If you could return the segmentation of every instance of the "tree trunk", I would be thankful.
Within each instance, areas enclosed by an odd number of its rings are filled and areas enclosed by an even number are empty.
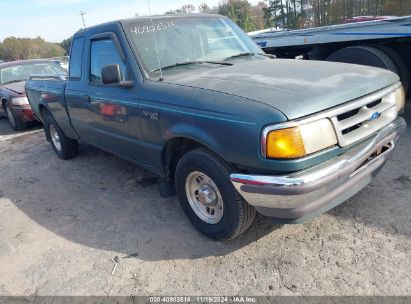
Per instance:
[[[293,1],[291,0],[287,0],[287,8],[286,6],[287,14],[287,23],[289,28],[292,29],[293,29],[293,16],[292,9],[290,1]]]
[[[281,13],[283,21],[283,28],[287,27],[286,26],[286,21],[284,9],[283,0],[281,0]]]
[[[294,22],[295,26],[297,22],[297,13],[296,4],[296,0],[293,0],[294,15]]]

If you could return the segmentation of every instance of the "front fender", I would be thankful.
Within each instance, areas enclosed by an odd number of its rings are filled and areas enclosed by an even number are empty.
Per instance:
[[[224,152],[224,150],[220,143],[216,141],[215,137],[207,130],[200,128],[196,126],[183,123],[179,123],[169,128],[165,133],[165,140],[168,141],[177,138],[185,138],[197,142],[202,145],[206,147],[221,157],[227,160],[227,156]]]

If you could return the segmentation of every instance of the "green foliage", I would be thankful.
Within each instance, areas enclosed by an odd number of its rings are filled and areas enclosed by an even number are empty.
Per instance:
[[[47,42],[40,37],[34,38],[36,39],[25,38],[7,37],[0,45],[0,59],[5,61],[22,60],[28,59],[49,58],[63,56],[64,54],[64,50],[59,44]]]
[[[227,0],[222,2],[219,6],[218,11],[219,14],[226,16],[230,18],[235,22],[245,31],[253,31],[258,29],[257,25],[253,17],[252,12],[252,8],[249,2],[245,0]]]
[[[197,10],[201,13],[220,14],[228,17],[235,21],[243,30],[250,31],[262,29],[267,27],[269,23],[269,18],[265,18],[265,9],[267,6],[265,2],[267,0],[263,0],[257,5],[253,6],[246,0],[222,0],[218,6],[211,7],[205,2],[199,4]],[[194,12],[195,8],[192,4],[187,4],[178,9],[168,11],[164,14],[173,14],[190,13]]]
[[[249,1],[245,0],[222,0],[217,7],[210,7],[206,2],[202,3],[198,6],[198,11],[206,13],[216,13],[227,16],[236,22],[245,31],[253,31],[273,27],[291,29],[303,28],[343,23],[356,16],[369,15],[373,16],[384,15],[398,16],[411,15],[411,0],[262,0],[256,5],[251,5]],[[194,9],[192,5],[185,5],[179,9],[173,10],[165,14],[172,14],[190,12]]]
[[[218,8],[216,7],[211,7],[206,3],[202,3],[198,5],[198,11],[202,13],[217,14],[218,12]]]
[[[166,12],[165,14],[167,15],[174,14],[178,14],[183,13],[181,9],[177,9],[175,10],[171,10]]]
[[[337,24],[344,23],[349,19],[358,16],[379,16],[383,15],[400,16],[411,14],[411,0],[270,0],[264,15],[266,20],[274,26],[290,29]]]
[[[72,37],[68,37],[70,38],[64,39],[60,44],[59,42],[60,47],[62,47],[64,49],[65,53],[65,55],[69,55],[70,51],[71,44],[72,40]]]

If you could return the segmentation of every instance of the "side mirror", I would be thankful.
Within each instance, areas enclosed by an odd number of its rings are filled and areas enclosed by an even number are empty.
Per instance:
[[[116,84],[120,87],[129,88],[133,87],[134,84],[133,81],[122,81],[122,76],[120,68],[118,64],[111,64],[113,65],[108,65],[103,67],[101,71],[102,80],[103,84]]]
[[[120,83],[122,79],[121,72],[120,68],[118,64],[111,64],[113,65],[108,65],[103,67],[101,71],[102,78],[102,82],[105,84],[111,84]]]

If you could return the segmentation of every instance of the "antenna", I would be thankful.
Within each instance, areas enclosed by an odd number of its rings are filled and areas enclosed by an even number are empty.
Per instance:
[[[81,10],[80,14],[82,18],[83,26],[85,29],[86,27],[84,17],[84,16],[86,13],[82,11]]]
[[[148,7],[149,11],[151,25],[153,29],[153,34],[155,46],[157,58],[160,74],[160,79],[163,79],[163,77],[161,65],[159,54],[158,46],[156,38],[156,33],[152,17],[151,9],[150,0],[147,0]]]

